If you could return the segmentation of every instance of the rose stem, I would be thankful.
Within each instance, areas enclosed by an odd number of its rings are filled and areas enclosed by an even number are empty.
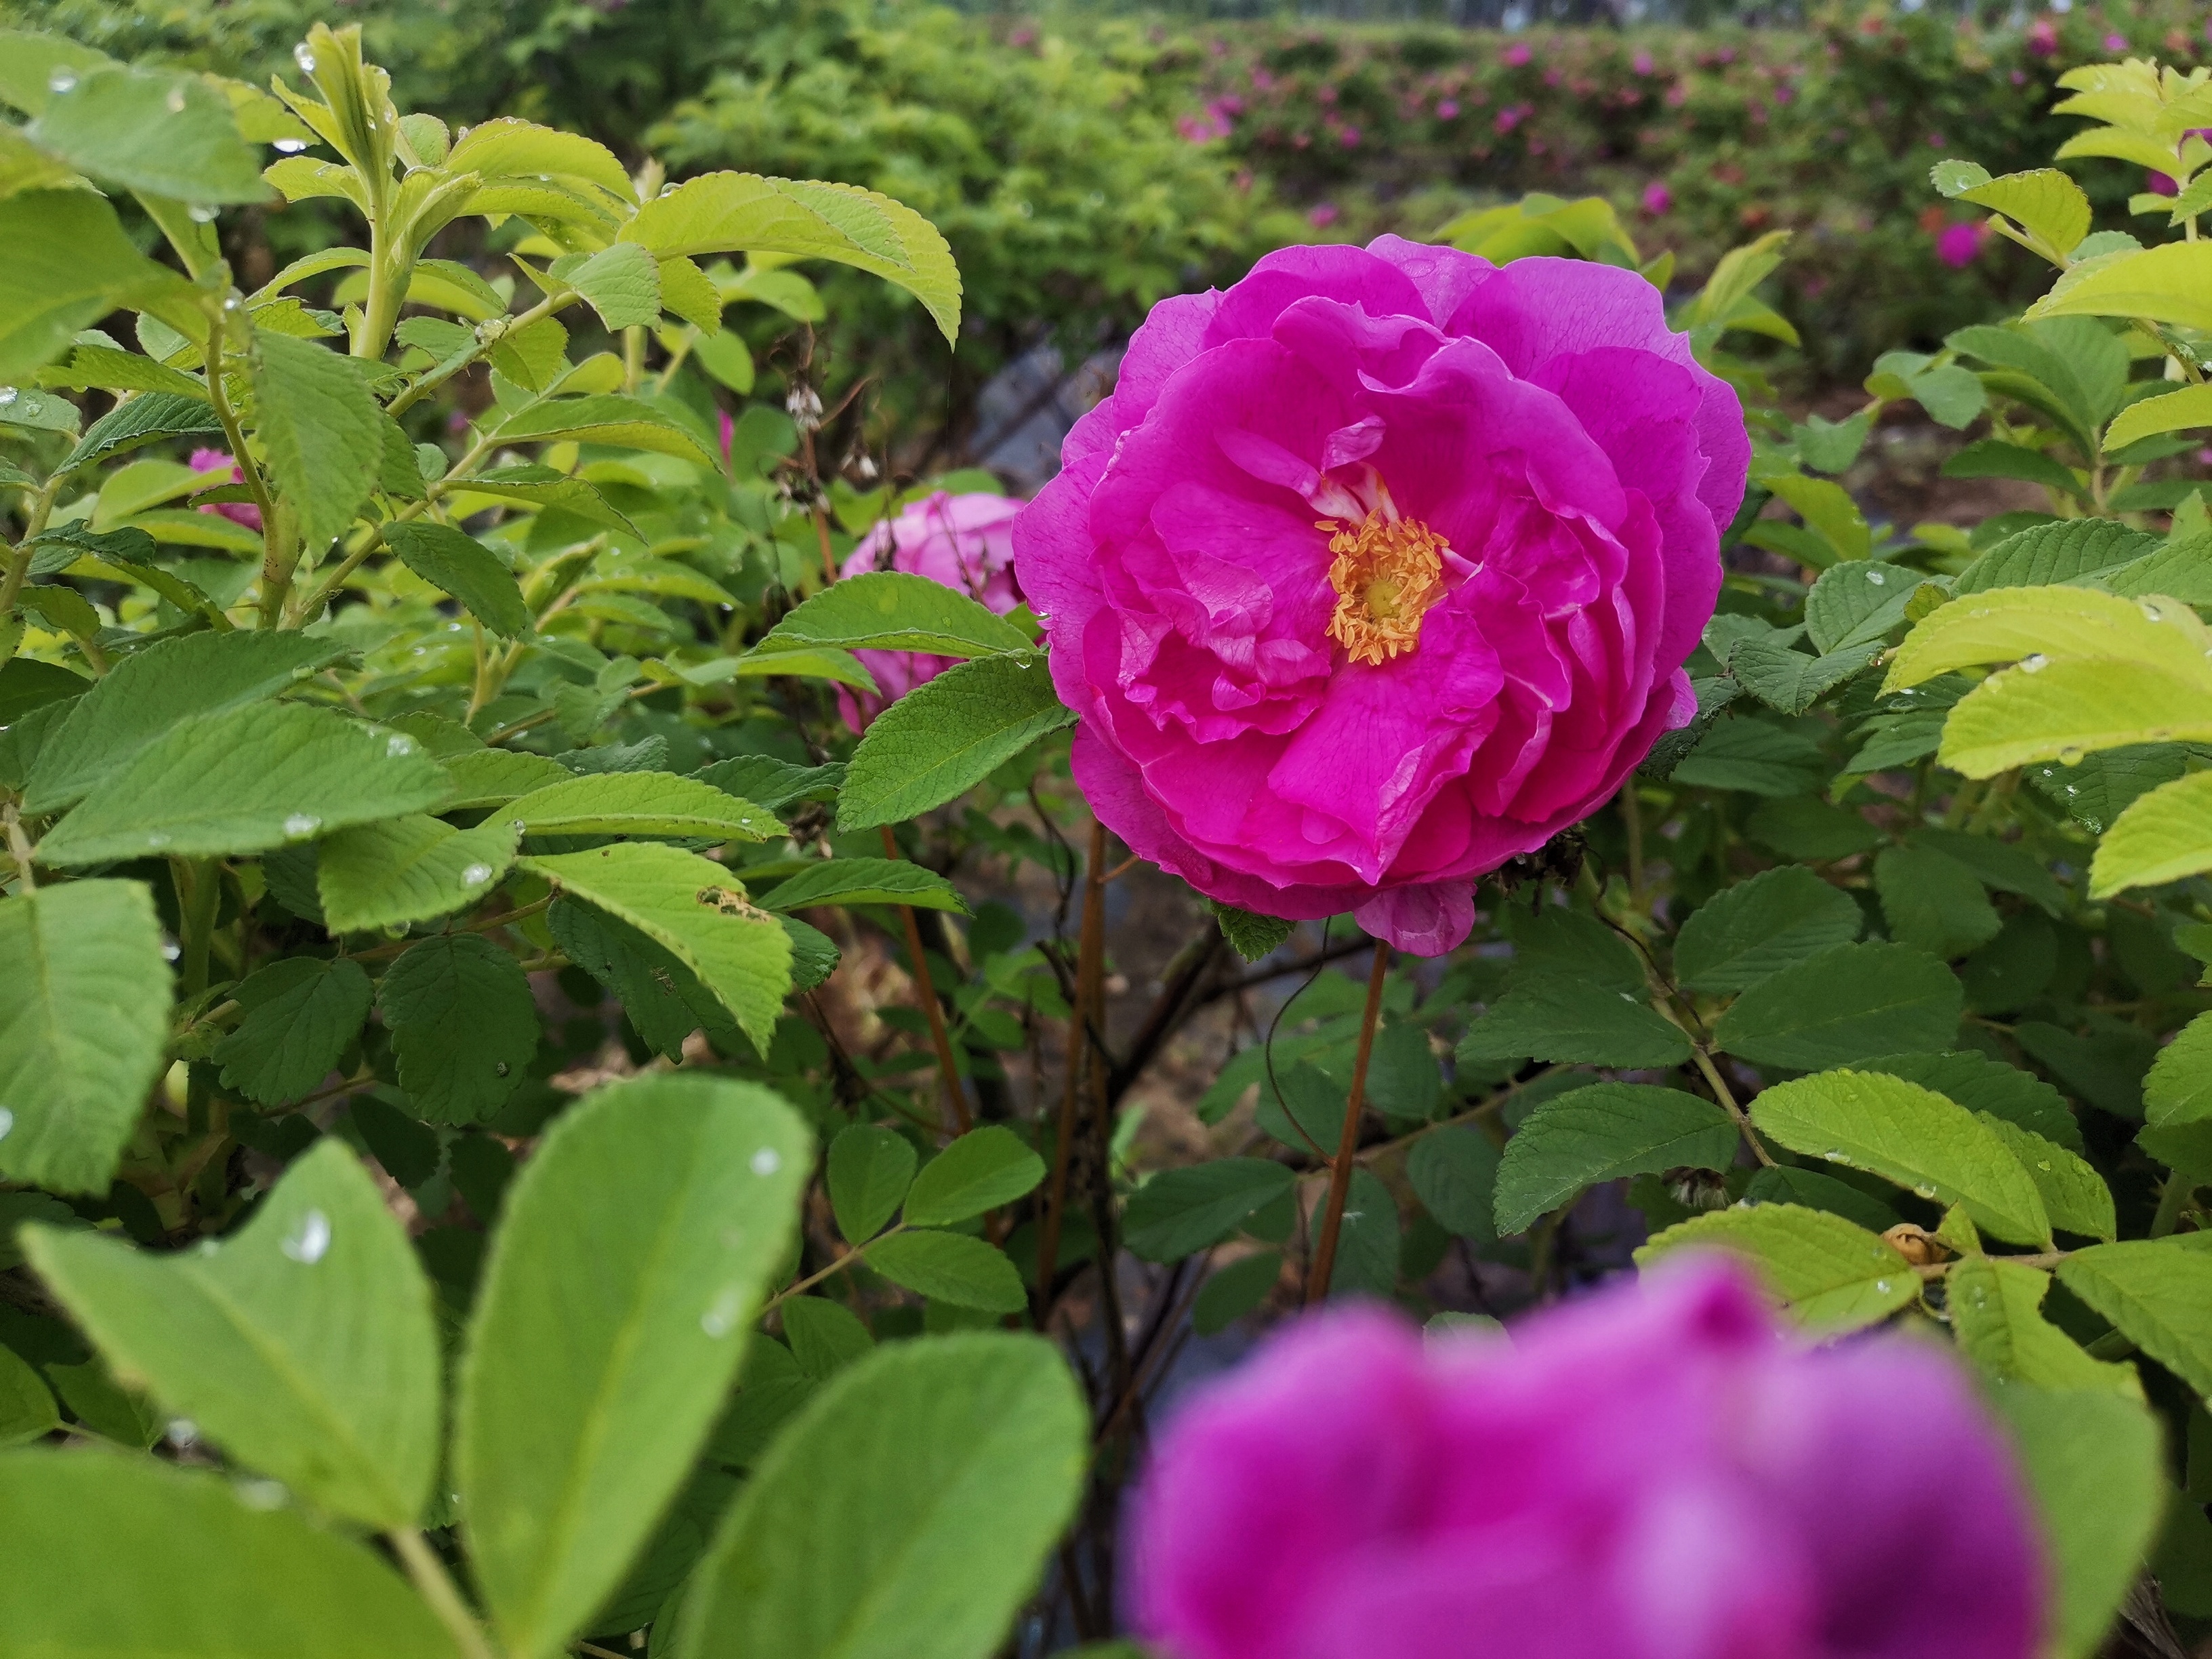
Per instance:
[[[952,1121],[951,1134],[966,1134],[974,1125],[961,1083],[958,1070],[924,951],[918,921],[912,907],[901,904],[899,908],[920,1000],[927,1020]],[[890,826],[881,827],[881,837],[886,858],[896,861],[902,857]]]
[[[1091,831],[1075,988],[1067,1042],[1066,1085],[1060,1110],[1050,1184],[1045,1210],[1040,1222],[1036,1266],[1041,1316],[1048,1316],[1066,1197],[1073,1131],[1083,1087],[1091,1003],[1103,975],[1103,890],[1106,833],[1103,823],[1095,821]]]
[[[1390,952],[1387,942],[1376,941],[1342,1130],[1334,1159],[1323,1220],[1310,1268],[1304,1301],[1309,1307],[1326,1297],[1331,1279],[1355,1159],[1366,1078],[1378,1021]]]

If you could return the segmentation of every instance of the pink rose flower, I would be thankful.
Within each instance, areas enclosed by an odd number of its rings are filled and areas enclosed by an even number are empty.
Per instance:
[[[1980,251],[1984,233],[1982,226],[1975,222],[1950,224],[1939,233],[1936,239],[1936,255],[1945,264],[1954,269],[1965,269],[1972,264]]]
[[[240,483],[242,474],[234,457],[228,451],[201,447],[189,453],[188,465],[196,472],[222,474],[221,480],[211,479],[203,487],[212,488],[221,482]],[[258,532],[264,527],[260,508],[247,502],[204,503],[198,511],[224,518]]]
[[[1313,207],[1307,215],[1308,222],[1317,228],[1327,228],[1335,223],[1340,216],[1340,210],[1333,204],[1322,203]]]
[[[2117,53],[2126,52],[2131,45],[2127,36],[2118,32],[2107,33],[2103,41],[2103,46],[2107,52]]]
[[[1013,610],[1022,599],[1012,567],[1013,520],[1024,504],[1016,499],[981,492],[954,495],[940,490],[871,530],[845,562],[842,574],[849,576],[872,570],[892,569],[924,576],[968,594],[1001,616]],[[843,689],[839,691],[840,714],[852,729],[860,732],[890,702],[954,665],[956,659],[927,653],[866,649],[855,653],[884,692],[880,699]]]
[[[1455,99],[1445,98],[1438,102],[1436,107],[1436,114],[1439,119],[1449,121],[1457,118],[1461,112],[1461,106]]]
[[[1632,62],[1633,71],[1638,76],[1648,76],[1655,72],[1655,64],[1651,54],[1646,51],[1639,51],[1634,56]]]
[[[1531,59],[1533,54],[1530,47],[1524,42],[1516,42],[1504,49],[1500,60],[1505,66],[1516,68],[1526,65]]]
[[[1646,185],[1641,196],[1641,204],[1645,213],[1656,216],[1663,216],[1669,212],[1673,204],[1671,191],[1664,182],[1655,180]]]
[[[1452,949],[1471,928],[1474,879],[1587,816],[1694,706],[1681,666],[1711,613],[1721,576],[1717,542],[1742,497],[1750,450],[1738,398],[1667,328],[1657,292],[1633,271],[1541,257],[1498,268],[1465,252],[1384,236],[1368,246],[1295,247],[1269,254],[1231,289],[1163,301],[1133,340],[1115,392],[1070,431],[1060,474],[1016,523],[1016,564],[1024,591],[1048,620],[1055,684],[1080,719],[1073,764],[1091,807],[1133,849],[1221,902],[1279,916],[1315,919],[1353,908],[1368,932],[1424,955]]]
[[[2027,32],[2027,44],[2031,54],[2047,58],[2055,55],[2059,48],[2060,40],[2057,25],[2048,17],[2036,19]]]
[[[2040,1572],[2031,1516],[2009,1453],[1950,1359],[1924,1344],[1881,1338],[1818,1350],[1783,1336],[1738,1270],[1709,1261],[1604,1291],[1496,1337],[1424,1339],[1380,1310],[1330,1313],[1306,1321],[1194,1401],[1166,1429],[1133,1508],[1130,1548],[1136,1627],[1173,1659],[2027,1659],[2038,1648]]]

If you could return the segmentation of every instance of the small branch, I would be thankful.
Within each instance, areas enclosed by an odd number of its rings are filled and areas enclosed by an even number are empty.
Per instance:
[[[1737,1101],[1717,1067],[1706,1046],[1699,1042],[1692,1047],[1693,1059],[1698,1069],[1714,1091],[1717,1101],[1734,1120],[1741,1135],[1758,1162],[1764,1167],[1775,1167],[1775,1162],[1753,1129],[1747,1114]]]
[[[1343,1125],[1334,1160],[1322,1225],[1310,1267],[1305,1294],[1306,1305],[1316,1305],[1326,1297],[1331,1280],[1355,1158],[1363,1110],[1365,1081],[1382,1006],[1382,995],[1390,957],[1389,945],[1378,940],[1374,945],[1374,955]]]
[[[839,1256],[828,1266],[787,1287],[763,1304],[759,1316],[763,1318],[787,1301],[801,1295],[816,1285],[865,1260],[866,1251],[873,1244],[904,1231],[907,1224],[902,1221],[874,1237]]]
[[[1103,976],[1103,873],[1107,836],[1103,823],[1094,820],[1091,830],[1075,983],[1071,996],[1065,1086],[1059,1115],[1053,1164],[1044,1212],[1040,1220],[1036,1268],[1041,1325],[1048,1315],[1067,1196],[1070,1163],[1089,1044],[1087,1025],[1089,1004]]]
[[[1110,1061],[1107,1085],[1109,1099],[1116,1104],[1197,1004],[1192,1001],[1193,994],[1212,969],[1227,942],[1216,923],[1208,922],[1206,934],[1184,949],[1182,963],[1162,990],[1122,1058]]]
[[[404,1528],[392,1530],[386,1535],[415,1586],[453,1637],[465,1659],[496,1659],[495,1652],[444,1565],[419,1529]]]
[[[1279,967],[1259,967],[1207,989],[1200,1000],[1200,1006],[1206,1006],[1223,998],[1236,995],[1285,977],[1306,975],[1330,963],[1357,954],[1367,947],[1369,941],[1357,937],[1317,951],[1310,955]]]
[[[960,1079],[959,1071],[927,959],[918,920],[912,906],[899,906],[918,995],[929,1027],[950,1116],[949,1134],[965,1134],[973,1126],[973,1119]],[[886,858],[896,862],[902,856],[890,826],[881,827],[881,838]]]

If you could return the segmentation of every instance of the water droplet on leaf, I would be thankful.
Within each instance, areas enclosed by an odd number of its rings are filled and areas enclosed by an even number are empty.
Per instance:
[[[1865,579],[1869,585],[1882,586],[1886,581],[1885,574],[1878,569],[1867,572]]]
[[[303,838],[313,835],[321,827],[322,820],[315,815],[302,812],[289,814],[283,821],[283,829],[287,836],[292,838]]]
[[[297,138],[288,137],[274,140],[274,148],[283,154],[295,155],[304,151],[307,145],[307,141]]]
[[[50,91],[58,94],[69,93],[76,88],[78,82],[76,75],[72,71],[64,68],[58,68],[50,74],[47,83]]]
[[[314,53],[307,44],[302,42],[295,46],[293,55],[301,72],[313,76],[317,67],[317,61]]]
[[[489,865],[479,862],[466,866],[462,872],[462,878],[465,885],[473,887],[489,880],[493,873]]]
[[[313,1265],[323,1258],[331,1243],[331,1229],[327,1217],[319,1209],[310,1209],[302,1215],[297,1226],[281,1243],[280,1249],[287,1258],[303,1264]]]
[[[775,1148],[764,1146],[757,1151],[750,1159],[750,1168],[756,1176],[765,1177],[774,1175],[781,1169],[782,1161],[780,1152]]]
[[[182,113],[185,106],[185,94],[184,86],[180,83],[171,88],[165,99],[166,106],[171,113]]]
[[[3,1107],[0,1107],[0,1139],[3,1139],[12,1130],[15,1121],[15,1116],[12,1111]]]

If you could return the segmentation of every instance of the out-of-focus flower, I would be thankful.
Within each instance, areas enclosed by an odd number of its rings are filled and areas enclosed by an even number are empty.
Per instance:
[[[939,490],[870,531],[842,568],[846,577],[876,570],[896,570],[923,576],[967,594],[1000,615],[1014,610],[1021,597],[1012,567],[1013,520],[1024,505],[1018,500],[982,492],[956,495]],[[880,699],[841,688],[838,702],[842,715],[854,732],[862,731],[884,706],[953,665],[956,659],[927,653],[866,649],[855,653],[884,692]]]
[[[2027,46],[2032,54],[2045,58],[2056,55],[2061,46],[2057,25],[2048,17],[2040,17],[2033,21],[2027,32]]]
[[[1310,209],[1306,216],[1310,224],[1317,228],[1327,228],[1335,223],[1340,216],[1340,210],[1334,204],[1323,202]]]
[[[1649,51],[1638,51],[1634,56],[1632,62],[1633,72],[1639,76],[1648,76],[1655,73],[1655,62]]]
[[[1382,237],[1369,246],[1299,246],[1269,254],[1230,290],[1163,301],[1132,342],[1115,394],[1081,419],[1063,446],[1064,471],[1024,513],[1014,534],[1021,585],[1048,623],[1055,684],[1080,719],[1073,764],[1091,809],[1133,849],[1221,902],[1286,918],[1317,918],[1353,908],[1368,932],[1420,955],[1441,954],[1469,932],[1474,879],[1585,817],[1695,704],[1680,667],[1711,613],[1719,582],[1718,537],[1741,500],[1750,451],[1739,400],[1667,327],[1658,293],[1632,271],[1541,257],[1499,268],[1457,251]]]
[[[2149,192],[2170,197],[2178,195],[2179,187],[2177,180],[2170,175],[2156,171],[2147,171],[2146,187]],[[2212,129],[2191,129],[2184,137],[2198,137],[2212,144]]]
[[[1984,226],[1979,222],[1960,222],[1946,226],[1936,236],[1936,254],[1943,263],[1953,269],[1962,270],[1971,265],[1979,254],[1985,234]]]
[[[203,447],[191,452],[187,463],[195,472],[221,474],[222,481],[235,483],[241,481],[242,473],[234,456],[227,451]],[[204,503],[198,509],[201,513],[221,516],[258,532],[264,527],[260,507],[246,502]],[[212,481],[205,487],[214,487]]]
[[[717,423],[720,449],[726,468],[732,462],[735,424],[732,416],[726,410],[717,410]]]
[[[2126,52],[2130,48],[2130,42],[2125,35],[2116,32],[2107,33],[2102,43],[2106,51],[2116,53]]]
[[[1382,1310],[1323,1314],[1300,1325],[1188,1406],[1165,1431],[1134,1506],[1130,1536],[1136,1625],[1172,1659],[2027,1659],[2037,1648],[2041,1574],[2030,1514],[2009,1453],[1952,1361],[1931,1346],[1891,1338],[1814,1350],[1782,1335],[1738,1269],[1710,1261],[1680,1266],[1520,1325],[1511,1337],[1423,1338]]]
[[[1653,180],[1645,186],[1641,196],[1641,204],[1645,213],[1654,216],[1664,216],[1669,212],[1673,205],[1673,197],[1669,188],[1663,181]]]
[[[1461,106],[1455,99],[1446,98],[1440,100],[1436,107],[1436,114],[1439,119],[1449,121],[1457,118],[1461,112]]]
[[[1522,67],[1530,62],[1533,55],[1531,48],[1526,42],[1516,41],[1508,46],[1500,54],[1500,62],[1508,68]]]
[[[1516,104],[1502,108],[1493,119],[1494,130],[1502,135],[1510,133],[1533,112],[1533,106],[1526,104]]]

